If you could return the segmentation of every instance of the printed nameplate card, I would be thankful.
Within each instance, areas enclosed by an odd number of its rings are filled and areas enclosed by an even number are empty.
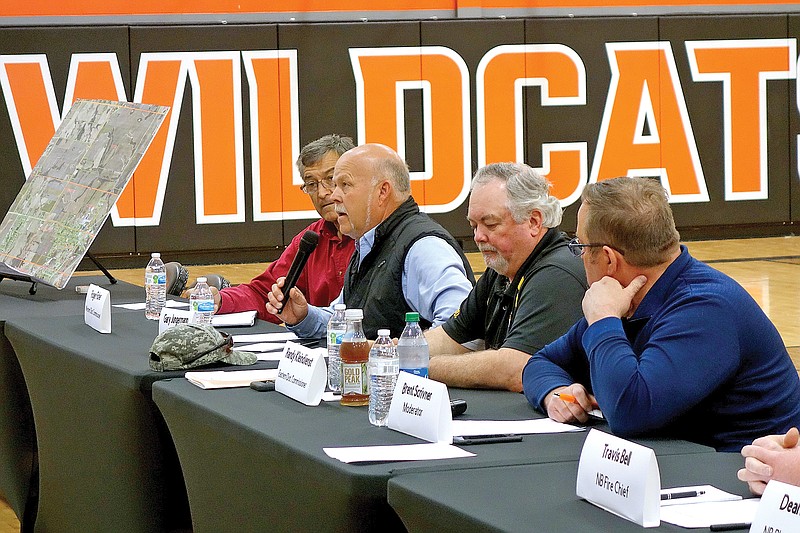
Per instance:
[[[111,333],[110,291],[91,283],[87,292],[85,302],[85,323],[94,329],[101,333]]]
[[[181,324],[187,324],[194,323],[194,319],[195,311],[191,310],[185,310],[165,307],[162,308],[159,323],[159,334],[172,327]]]
[[[306,405],[313,406],[319,405],[324,391],[327,378],[327,368],[322,353],[318,350],[314,350],[293,342],[287,342],[278,367],[278,374],[275,384],[275,390],[289,397]]]
[[[579,462],[576,491],[578,496],[608,511],[645,527],[658,527],[660,523],[660,475],[655,455],[652,449],[597,430],[591,429],[585,440]]]
[[[767,532],[780,532],[784,533],[800,531],[800,487],[773,480],[768,483],[759,503],[751,526],[749,531],[758,533]]]
[[[452,444],[452,412],[446,384],[401,371],[398,376],[387,419],[387,424],[389,428],[423,439],[430,442]]]

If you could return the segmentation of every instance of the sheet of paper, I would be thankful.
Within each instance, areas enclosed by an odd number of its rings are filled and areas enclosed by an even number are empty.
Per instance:
[[[760,498],[752,498],[737,501],[707,502],[666,506],[662,506],[660,513],[662,521],[687,528],[707,528],[714,524],[730,524],[739,523],[746,524],[753,523]]]
[[[246,326],[250,326],[254,325],[256,316],[256,311],[245,311],[243,312],[217,315],[212,315],[212,325],[215,327],[225,327]]]
[[[265,369],[263,370],[216,371],[204,372],[186,372],[185,376],[188,381],[195,385],[204,389],[230,388],[233,387],[248,387],[252,381],[262,381],[275,380],[277,377],[278,369]]]
[[[548,418],[538,419],[506,421],[484,420],[454,420],[452,425],[453,435],[460,436],[506,434],[530,434],[584,431],[584,428],[556,422]]]
[[[328,456],[346,463],[388,461],[400,461],[423,460],[469,457],[476,455],[452,445],[439,443],[426,443],[422,444],[377,446],[322,448]]]
[[[285,332],[266,333],[254,334],[237,334],[233,336],[234,343],[248,343],[271,342],[284,342],[290,340],[296,340],[297,336],[291,332],[287,331]]]
[[[268,361],[279,362],[283,357],[283,350],[278,352],[260,352],[256,353],[258,361]]]
[[[740,500],[743,498],[736,494],[730,493],[709,485],[701,485],[699,486],[693,486],[666,488],[661,490],[661,494],[696,491],[697,492],[703,491],[704,494],[694,497],[670,499],[661,501],[661,507],[704,502],[721,501]]]
[[[129,310],[144,310],[146,306],[145,302],[136,302],[138,303],[118,304],[113,305],[113,307],[121,308]],[[165,306],[171,308],[188,308],[188,302],[184,302],[172,300],[166,300]]]
[[[285,343],[279,342],[266,343],[262,342],[262,343],[249,344],[243,345],[236,345],[235,349],[240,351],[259,352],[268,352],[281,351],[285,348]],[[236,343],[236,336],[234,336],[234,343]]]

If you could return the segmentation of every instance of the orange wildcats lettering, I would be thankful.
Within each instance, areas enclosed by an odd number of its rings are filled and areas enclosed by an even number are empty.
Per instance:
[[[295,50],[280,51],[242,51],[250,98],[250,118],[254,211],[253,216],[255,221],[306,218],[313,218],[319,215],[311,207],[308,196],[299,189],[302,180],[294,164],[299,154],[297,56]]]
[[[368,48],[350,48],[350,55],[356,82],[358,133],[358,143],[377,142],[395,148],[405,159],[403,91],[416,89],[422,91],[424,134],[424,171],[411,173],[413,195],[427,212],[448,212],[459,206],[467,197],[471,172],[471,159],[469,77],[466,65],[461,57],[449,48],[433,46],[429,47]]]
[[[725,179],[725,200],[768,199],[767,104],[767,80],[796,79],[796,41],[792,39],[759,39],[748,40],[686,41],[687,54],[694,82],[722,82],[723,87]]]
[[[585,66],[576,52],[567,46],[556,44],[536,45],[501,45],[490,50],[481,60],[478,67],[476,85],[477,110],[478,166],[494,162],[512,161],[525,162],[525,151],[523,131],[523,88],[527,86],[541,86],[541,106],[569,106],[586,104],[586,79]],[[587,180],[587,146],[585,142],[573,143],[548,143],[543,145],[543,172],[553,184],[552,192],[566,206],[577,200]]]
[[[34,55],[0,56],[0,79],[25,175],[29,176],[35,163],[41,155],[61,122],[48,63],[45,55]],[[65,97],[64,116],[76,99],[127,100],[116,55],[109,53],[72,54]]]
[[[60,120],[52,81],[46,56],[42,53],[28,55],[0,55],[0,81],[24,173],[27,178],[52,137]]]
[[[171,107],[164,122],[157,133],[128,185],[119,198],[112,213],[112,219],[115,226],[158,226],[160,222],[169,170],[171,164],[179,113],[181,108],[186,74],[183,53],[143,53],[140,57],[139,67],[134,97],[134,101]]]
[[[669,42],[606,43],[612,75],[590,179],[594,182],[622,175],[637,176],[659,176],[663,185],[670,193],[670,202],[708,202],[707,189],[672,50]]]
[[[177,118],[187,77],[192,85],[197,211],[197,223],[244,222],[244,190],[242,144],[240,53],[236,52],[142,53],[134,101],[171,106],[166,127],[160,131],[111,214],[114,226],[159,225],[167,177],[172,158]],[[45,55],[0,56],[0,79],[24,170],[28,175],[60,123],[53,85]],[[114,54],[73,54],[65,97],[64,115],[77,98],[127,100],[121,78],[119,65]]]
[[[198,223],[244,222],[244,185],[240,53],[232,51],[195,53],[187,65],[192,91],[194,134],[196,210]]]

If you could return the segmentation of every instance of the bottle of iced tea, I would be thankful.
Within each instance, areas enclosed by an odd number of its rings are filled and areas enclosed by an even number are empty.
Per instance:
[[[341,405],[362,406],[369,404],[369,379],[367,375],[367,368],[370,347],[362,328],[363,309],[346,309],[345,314],[347,332],[343,335],[340,351],[342,374],[342,392]]]

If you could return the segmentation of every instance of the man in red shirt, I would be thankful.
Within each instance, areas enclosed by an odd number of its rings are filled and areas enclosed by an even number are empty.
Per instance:
[[[293,238],[290,244],[276,261],[272,262],[263,273],[247,283],[225,288],[219,291],[214,286],[215,314],[221,314],[253,310],[257,311],[258,318],[281,324],[281,318],[266,311],[267,295],[278,278],[286,275],[297,252],[300,240],[305,231],[311,230],[319,234],[318,245],[311,254],[296,284],[297,288],[307,295],[312,304],[325,307],[340,294],[349,261],[354,249],[353,239],[339,232],[338,219],[331,196],[334,188],[333,179],[334,166],[342,154],[355,146],[351,138],[334,134],[327,135],[304,146],[300,153],[296,163],[304,183],[300,188],[308,194],[316,210],[322,218],[314,222]],[[183,295],[188,298],[190,288]]]

